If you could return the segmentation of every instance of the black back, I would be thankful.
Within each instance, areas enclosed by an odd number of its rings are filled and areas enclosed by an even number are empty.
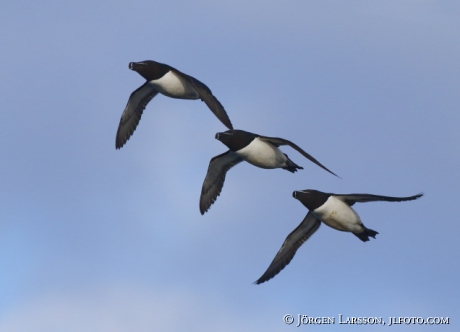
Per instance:
[[[301,191],[294,191],[293,193],[293,197],[297,199],[306,207],[311,211],[313,211],[324,204],[332,194],[319,191],[315,190],[305,190]]]
[[[230,130],[221,133],[217,133],[215,137],[224,144],[231,150],[235,152],[238,151],[247,146],[256,138],[260,136],[259,135],[248,132],[241,130]]]
[[[139,62],[132,62],[129,64],[129,68],[137,72],[148,81],[155,80],[161,78],[173,68],[165,64],[164,64],[150,60],[147,60]]]

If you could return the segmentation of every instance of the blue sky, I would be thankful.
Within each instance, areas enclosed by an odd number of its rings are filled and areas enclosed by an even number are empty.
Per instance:
[[[226,2],[145,1],[109,2],[8,1],[0,3],[1,59],[0,101],[2,106],[0,171],[2,175],[0,222],[0,331],[285,331],[297,329],[282,322],[283,315],[382,317],[387,320],[389,316],[450,317],[451,324],[438,328],[444,331],[458,331],[459,233],[457,191],[460,187],[459,129],[460,87],[460,3],[453,1],[236,1]],[[206,83],[224,106],[236,128],[294,141],[343,179],[337,179],[285,146],[282,151],[305,169],[294,174],[281,170],[262,170],[243,162],[228,173],[222,194],[206,215],[201,217],[197,203],[210,158],[227,150],[213,135],[226,129],[200,101],[175,100],[158,95],[147,107],[135,134],[121,150],[115,150],[115,132],[129,95],[145,81],[140,75],[128,69],[128,62],[150,59],[166,63]],[[340,193],[360,192],[404,197],[424,191],[425,197],[413,202],[355,204],[356,209],[366,226],[379,232],[377,239],[364,244],[351,234],[339,232],[323,225],[299,250],[291,263],[275,278],[259,286],[251,284],[265,271],[287,235],[299,224],[308,211],[291,196],[293,190],[310,189]],[[300,327],[317,331],[353,330],[357,327],[338,324]],[[405,325],[389,327],[399,331],[432,331],[434,326]],[[377,325],[365,327],[374,330],[388,328]]]

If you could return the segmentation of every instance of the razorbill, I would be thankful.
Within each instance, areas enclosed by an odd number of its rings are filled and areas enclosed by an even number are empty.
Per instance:
[[[152,98],[159,93],[172,98],[193,100],[200,99],[205,102],[208,107],[227,128],[233,129],[232,124],[224,108],[214,96],[209,88],[203,83],[191,76],[187,75],[168,65],[149,60],[138,62],[130,62],[129,68],[137,72],[147,80],[144,84],[132,93],[122,114],[116,136],[116,149],[121,148],[127,141],[133,133],[137,126],[141,118],[143,111]]]
[[[331,227],[338,230],[352,233],[364,242],[369,241],[369,237],[374,237],[379,233],[364,226],[359,216],[351,206],[357,202],[385,201],[394,202],[398,202],[414,200],[422,196],[422,193],[408,197],[394,197],[366,194],[338,194],[326,193],[315,190],[293,191],[293,197],[299,200],[309,211],[304,219],[296,229],[290,233],[268,268],[265,272],[254,284],[260,284],[271,279],[275,276],[290,263],[299,247],[317,230],[322,222]]]
[[[304,169],[292,161],[278,147],[282,145],[289,145],[311,161],[332,174],[338,176],[325,167],[314,158],[294,143],[284,139],[275,137],[268,137],[240,130],[228,130],[228,131],[216,134],[215,138],[225,144],[229,149],[228,151],[212,158],[209,164],[207,174],[203,183],[200,199],[200,210],[201,214],[205,213],[215,201],[220,194],[225,180],[226,172],[232,167],[244,160],[257,167],[268,169],[281,168],[293,173],[300,169]]]

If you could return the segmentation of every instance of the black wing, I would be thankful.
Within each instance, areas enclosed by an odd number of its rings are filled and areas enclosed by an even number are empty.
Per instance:
[[[409,201],[414,200],[423,196],[423,192],[413,196],[405,197],[394,197],[377,195],[367,194],[334,194],[334,196],[343,201],[350,206],[351,206],[357,202],[361,202],[382,201],[396,202]]]
[[[182,74],[189,79],[190,83],[199,95],[201,100],[204,101],[209,108],[224,125],[229,129],[233,129],[232,124],[224,108],[221,104],[215,97],[207,86],[198,80],[188,75],[181,73]]]
[[[260,136],[259,138],[276,146],[287,145],[291,146],[292,148],[296,150],[300,153],[305,157],[325,170],[334,175],[340,178],[339,176],[338,176],[323,165],[313,157],[298,146],[294,143],[288,140],[280,138],[272,137]]]
[[[230,150],[212,158],[209,164],[207,174],[203,184],[200,199],[200,211],[202,215],[206,212],[215,201],[220,194],[224,184],[226,173],[230,168],[243,161],[239,156]]]
[[[270,265],[263,275],[254,284],[260,284],[269,280],[274,277],[290,263],[299,247],[318,229],[321,223],[311,212],[309,212],[304,219],[296,229],[288,235],[281,248],[278,252]]]
[[[143,111],[152,98],[158,93],[153,87],[147,82],[141,86],[130,95],[128,102],[122,115],[120,121],[116,136],[116,149],[120,149],[128,140],[135,130],[141,118]]]

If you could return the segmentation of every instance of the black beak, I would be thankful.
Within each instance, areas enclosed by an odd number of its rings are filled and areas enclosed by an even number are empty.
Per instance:
[[[292,194],[293,197],[297,199],[298,192],[296,191],[295,190]]]
[[[215,139],[219,140],[220,134],[221,133],[216,133],[215,138]]]
[[[134,70],[135,70],[145,64],[142,63],[130,62],[129,65],[129,69]]]

